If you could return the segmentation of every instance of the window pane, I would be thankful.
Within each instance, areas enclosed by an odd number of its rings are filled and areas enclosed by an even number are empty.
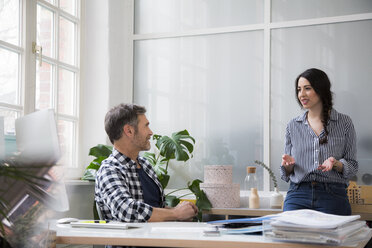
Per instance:
[[[12,104],[19,104],[19,55],[16,53],[0,48],[0,90],[0,102]]]
[[[38,109],[48,109],[53,107],[52,100],[53,92],[52,88],[53,82],[53,66],[45,62],[43,62],[41,67],[39,66],[39,62],[37,62],[36,67],[36,88],[35,97],[36,95],[35,104],[35,108]]]
[[[211,28],[262,23],[264,10],[263,5],[264,1],[260,0],[221,0],[217,1],[213,0],[180,0],[176,1],[172,0],[135,0],[135,33],[142,33],[165,32],[180,31],[194,29]]]
[[[54,26],[53,24],[54,20],[54,16],[53,12],[39,5],[37,7],[37,44],[42,46],[42,51],[43,55],[51,57],[55,58],[54,57]]]
[[[74,157],[73,151],[75,148],[73,140],[74,140],[74,123],[69,121],[59,120],[58,123],[58,132],[59,140],[62,156],[59,162],[57,163],[68,166],[73,166],[73,155]]]
[[[64,62],[70,64],[75,64],[75,25],[73,22],[69,21],[66,19],[61,17],[60,20],[59,51],[59,59]]]
[[[372,0],[314,0],[310,1],[306,0],[272,0],[272,21],[284,21],[305,19],[327,17],[345,15],[353,14],[366,13],[372,12]]]
[[[55,1],[57,0],[43,0],[50,3],[54,5],[56,4]]]
[[[278,173],[282,155],[284,150],[284,140],[286,125],[293,118],[302,113],[300,108],[295,99],[294,86],[294,80],[300,73],[309,68],[316,67],[326,71],[331,81],[334,94],[334,109],[351,117],[357,133],[357,158],[359,163],[358,184],[367,184],[363,178],[369,177],[371,173],[372,153],[372,128],[371,124],[372,109],[370,105],[370,97],[372,93],[372,84],[369,83],[372,77],[372,50],[371,46],[372,34],[372,21],[353,22],[282,29],[272,30],[272,64],[277,66],[272,68],[271,77],[271,97],[272,101],[271,108],[271,158],[273,170]],[[287,190],[289,185],[282,180],[278,180],[280,190]]]
[[[61,68],[59,72],[58,93],[58,113],[62,114],[73,115],[74,115],[75,97],[75,73],[67,70],[62,69]]]
[[[20,7],[19,0],[1,0],[0,3],[0,40],[2,40],[11,43],[15,45],[19,45],[20,24],[19,19],[20,21]]]
[[[60,0],[60,8],[65,11],[73,15],[76,15],[76,0]]]
[[[177,188],[184,187],[187,181],[197,178],[203,179],[203,165],[213,164],[233,165],[233,177],[234,182],[243,184],[246,173],[246,166],[252,164],[255,159],[262,160],[263,150],[263,31],[255,31],[218,35],[139,41],[135,41],[134,102],[146,106],[152,130],[155,134],[169,135],[173,132],[187,129],[197,141],[192,167],[171,165],[178,172],[171,177],[169,188]],[[257,169],[261,190],[263,186],[262,168]]]
[[[19,116],[19,113],[16,111],[11,110],[4,108],[0,108],[0,116],[3,116],[4,118],[4,134],[14,135],[15,133],[15,118],[16,120]]]

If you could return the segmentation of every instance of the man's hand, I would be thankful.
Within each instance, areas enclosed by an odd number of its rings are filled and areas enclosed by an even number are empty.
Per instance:
[[[148,219],[149,222],[170,221],[178,220],[182,221],[191,219],[193,217],[197,214],[198,210],[196,206],[192,203],[187,201],[183,201],[173,208],[153,208],[153,211],[151,216],[149,220]]]
[[[179,220],[188,220],[195,216],[198,212],[196,205],[188,201],[184,201],[180,203],[173,209],[173,210],[178,221]]]

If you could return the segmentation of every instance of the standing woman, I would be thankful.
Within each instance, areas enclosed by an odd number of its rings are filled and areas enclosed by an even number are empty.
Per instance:
[[[346,189],[350,178],[356,175],[358,168],[358,163],[356,159],[356,133],[351,118],[336,111],[333,107],[331,84],[326,73],[318,69],[312,68],[300,74],[295,81],[295,87],[298,104],[304,109],[305,113],[291,120],[287,126],[285,140],[285,153],[282,157],[281,178],[286,181],[290,181],[290,186],[284,204],[283,210],[310,209],[317,210],[325,213],[343,215],[351,215],[351,210]]]

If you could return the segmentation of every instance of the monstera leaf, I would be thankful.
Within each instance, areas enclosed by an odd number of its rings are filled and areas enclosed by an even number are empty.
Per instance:
[[[188,182],[188,189],[195,195],[196,199],[196,205],[198,208],[198,213],[197,217],[198,221],[202,221],[202,214],[203,210],[210,210],[212,207],[212,205],[207,197],[205,193],[201,188],[200,190],[200,184],[202,181],[198,179],[196,179],[191,182],[192,183]]]
[[[157,158],[156,155],[154,153],[146,152],[145,151],[144,156],[149,162],[153,167],[160,182],[164,190],[168,184],[170,177],[167,173],[166,169],[164,167],[167,161],[165,158],[158,156]]]
[[[91,147],[89,151],[89,155],[94,156],[95,158],[86,168],[84,174],[81,179],[84,180],[94,181],[95,180],[95,176],[97,171],[101,165],[102,161],[106,159],[112,152],[113,147],[108,145],[98,144],[97,146]]]
[[[97,146],[90,148],[89,152],[88,156],[89,155],[93,156],[97,158],[102,157],[108,157],[112,152],[112,146],[105,145],[101,144],[98,144]]]
[[[171,207],[175,207],[180,201],[181,200],[177,197],[173,195],[167,195],[165,199],[166,201],[167,206]]]
[[[193,151],[195,140],[188,132],[187,130],[172,133],[171,137],[154,134],[152,139],[156,141],[156,146],[159,151],[156,156],[156,153],[145,152],[144,156],[149,162],[153,167],[164,189],[168,184],[170,177],[168,174],[168,167],[170,159],[175,159],[178,161],[187,161],[190,157]]]
[[[158,137],[156,144],[156,147],[160,150],[160,155],[164,157],[166,160],[175,159],[178,161],[187,161],[190,157],[194,147],[195,139],[191,136],[189,134],[187,130],[183,130],[172,134],[171,137],[165,136]]]

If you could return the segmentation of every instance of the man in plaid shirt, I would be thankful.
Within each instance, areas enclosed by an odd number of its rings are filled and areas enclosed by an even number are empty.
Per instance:
[[[146,159],[139,156],[139,152],[150,149],[150,139],[153,133],[149,127],[149,122],[145,115],[146,110],[144,107],[132,104],[121,104],[114,107],[106,114],[105,121],[105,130],[114,146],[112,154],[107,159],[103,161],[97,173],[95,185],[95,200],[100,208],[105,219],[127,222],[135,222],[179,220],[186,220],[191,218],[197,214],[197,208],[194,204],[185,201],[173,208],[166,207],[163,189],[152,167]]]

